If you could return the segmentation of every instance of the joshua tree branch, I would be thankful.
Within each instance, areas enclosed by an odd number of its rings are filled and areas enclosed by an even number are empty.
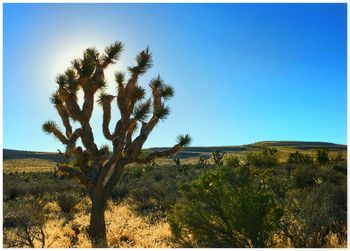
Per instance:
[[[138,158],[134,161],[137,163],[144,164],[148,163],[153,160],[157,158],[160,158],[167,157],[176,153],[182,150],[183,147],[179,144],[176,144],[176,145],[169,149],[168,150],[160,151],[153,152],[143,158]]]
[[[94,93],[90,90],[86,90],[87,88],[84,91],[84,101],[83,105],[82,110],[83,119],[85,122],[90,121],[91,116],[92,114],[94,103]]]
[[[159,121],[158,117],[154,116],[148,121],[150,122],[147,123],[143,122],[142,125],[140,132],[140,133],[134,140],[130,145],[131,146],[127,149],[126,150],[126,155],[133,160],[135,160],[138,156],[141,150],[142,146],[147,139],[150,133]]]
[[[99,102],[100,105],[102,105],[103,113],[103,123],[102,125],[103,133],[106,139],[111,140],[113,140],[113,136],[110,131],[109,128],[109,126],[111,118],[111,101],[113,100],[114,96],[111,95],[101,94],[98,102]]]
[[[56,104],[55,106],[62,120],[64,127],[65,125],[66,131],[66,137],[68,138],[70,137],[72,133],[72,128],[69,119],[69,115],[66,108],[63,104],[64,103],[58,103],[60,104]]]
[[[82,131],[82,130],[83,129],[79,128],[75,130],[74,133],[72,133],[68,140],[67,147],[67,152],[65,152],[69,155],[74,151],[76,146],[76,142],[81,135]]]
[[[77,98],[75,93],[73,94],[68,92],[65,88],[61,87],[58,90],[58,92],[63,101],[65,102],[67,110],[69,114],[74,120],[81,121],[81,110],[77,102]]]
[[[131,162],[125,160],[123,161],[117,162],[114,167],[114,169],[105,186],[105,190],[110,193],[116,185],[118,182],[123,172],[125,165],[126,165]]]
[[[103,186],[105,179],[108,173],[117,160],[118,158],[118,156],[117,155],[113,155],[103,166],[101,169],[100,173],[97,180],[97,184],[100,184],[98,185]]]
[[[52,134],[59,140],[60,140],[62,144],[66,145],[68,143],[68,139],[66,138],[58,127],[56,123],[53,121],[47,121],[47,122],[43,124],[42,128],[44,132],[48,134]]]
[[[82,129],[81,138],[82,142],[88,151],[94,156],[98,156],[98,148],[96,144],[94,142],[94,138],[92,129],[89,123],[90,122],[83,122],[82,125]]]
[[[67,138],[65,137],[61,131],[57,128],[55,128],[52,133],[63,143],[61,144],[67,144],[68,142]]]

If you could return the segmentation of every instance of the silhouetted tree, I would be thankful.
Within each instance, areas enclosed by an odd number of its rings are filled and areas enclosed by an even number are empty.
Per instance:
[[[115,80],[117,84],[117,91],[115,95],[109,95],[104,92],[107,85],[104,74],[107,67],[117,62],[123,47],[122,42],[116,42],[105,48],[104,53],[100,53],[94,48],[89,48],[85,50],[82,58],[73,60],[72,65],[64,74],[58,75],[57,79],[58,89],[51,95],[51,100],[61,118],[65,129],[65,133],[52,121],[48,121],[42,125],[44,132],[54,135],[66,148],[65,155],[70,159],[76,160],[72,165],[62,164],[57,167],[58,171],[64,174],[78,179],[85,187],[92,201],[89,234],[93,247],[107,247],[105,220],[104,215],[107,201],[113,189],[117,185],[125,166],[131,163],[147,163],[158,157],[165,157],[177,152],[190,143],[191,139],[189,135],[182,135],[178,136],[176,145],[167,150],[159,152],[153,152],[147,155],[141,154],[142,147],[151,132],[160,120],[166,119],[170,112],[169,108],[164,102],[174,96],[174,88],[164,83],[159,75],[148,84],[151,89],[152,97],[145,100],[146,93],[144,88],[138,84],[139,77],[146,73],[152,67],[152,55],[148,47],[136,56],[136,65],[128,67],[130,77],[126,80],[126,75],[118,71],[115,75]],[[93,131],[90,122],[96,100],[103,109],[103,122],[102,129],[104,137],[113,144],[113,148],[110,152],[107,146],[98,148],[95,142]],[[117,105],[120,112],[120,118],[114,127],[113,131],[110,130],[112,100],[116,100]],[[83,91],[83,103],[81,107],[78,103],[78,91]],[[77,139],[81,139],[83,146],[76,146]],[[72,122],[77,122],[80,127],[73,129]],[[138,136],[134,134],[138,131]]]

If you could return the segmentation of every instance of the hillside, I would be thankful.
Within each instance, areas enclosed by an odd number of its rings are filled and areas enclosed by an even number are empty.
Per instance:
[[[208,156],[214,151],[218,151],[230,153],[237,153],[255,150],[259,149],[260,147],[267,146],[279,148],[287,148],[293,150],[308,150],[315,149],[319,147],[328,147],[332,151],[347,151],[347,145],[336,144],[332,143],[324,142],[317,142],[295,141],[262,141],[260,142],[238,146],[214,146],[192,147],[186,147],[180,154],[179,152],[179,157],[183,158],[194,157],[202,155],[204,156]],[[3,149],[3,159],[6,160],[14,159],[31,158],[48,159],[46,160],[58,161],[62,160],[62,156],[58,155],[58,153],[46,152],[25,151],[8,149]],[[153,148],[145,149],[146,152],[159,151],[165,150],[169,148],[163,147]]]
[[[59,161],[63,160],[63,157],[59,155],[57,154],[59,153],[45,152],[25,151],[20,150],[4,149],[3,150],[3,160],[21,159],[30,158],[47,159],[45,160]]]

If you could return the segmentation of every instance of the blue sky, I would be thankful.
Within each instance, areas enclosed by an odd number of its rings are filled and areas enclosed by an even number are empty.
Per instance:
[[[63,148],[59,142],[41,131],[41,126],[44,121],[51,119],[61,122],[48,97],[56,88],[54,81],[56,76],[70,66],[71,60],[82,55],[83,49],[92,46],[101,49],[117,40],[126,45],[120,61],[107,72],[111,93],[114,89],[113,74],[114,70],[126,70],[127,66],[133,64],[136,53],[149,45],[154,57],[154,67],[140,80],[140,84],[146,86],[151,78],[159,74],[175,87],[176,95],[169,103],[172,112],[168,119],[158,125],[149,138],[144,147],[174,145],[177,134],[184,133],[192,134],[194,146],[234,145],[245,144],[263,140],[286,140],[325,141],[345,144],[347,136],[346,113],[347,91],[346,26],[346,4],[4,4],[3,77],[3,148],[30,150],[51,151]],[[105,143],[101,130],[101,108],[97,106],[91,122],[94,128],[98,145]],[[115,108],[113,122],[117,121],[119,114]]]

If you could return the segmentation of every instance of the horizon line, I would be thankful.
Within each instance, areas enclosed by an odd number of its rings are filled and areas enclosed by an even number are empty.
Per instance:
[[[188,146],[183,148],[193,148],[197,147],[201,148],[210,147],[236,147],[250,145],[258,143],[269,142],[298,142],[317,143],[323,143],[339,145],[347,146],[347,144],[324,141],[311,141],[293,140],[265,140],[261,141],[258,141],[251,143],[242,144],[238,145],[219,145],[211,146],[205,145],[207,146]],[[52,152],[46,152],[38,150],[34,150],[20,149],[7,148],[3,146],[3,150],[25,151],[32,152],[37,152],[50,153],[54,153]],[[143,148],[143,150],[151,149],[156,148],[170,148],[173,146],[155,146],[151,147]]]

